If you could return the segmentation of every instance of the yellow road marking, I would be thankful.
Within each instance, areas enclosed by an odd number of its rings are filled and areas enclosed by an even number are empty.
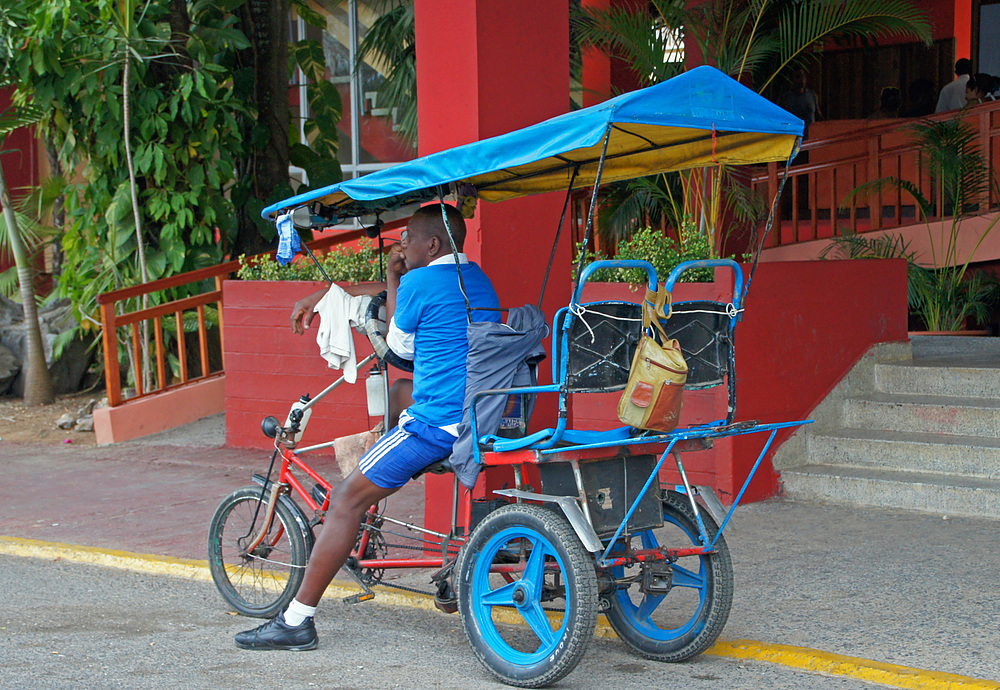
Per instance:
[[[746,640],[718,641],[704,654],[735,659],[766,662],[815,673],[847,677],[892,687],[914,690],[1000,690],[1000,682],[908,667],[830,653],[814,649]],[[26,539],[0,535],[0,554],[36,558],[65,560],[70,562],[92,564],[138,572],[211,582],[208,561],[184,559]],[[383,587],[376,587],[376,603],[426,610],[435,610],[432,597]],[[337,599],[362,591],[357,585],[335,581],[327,590],[324,598]],[[617,637],[604,615],[600,615],[594,636],[607,639]],[[520,623],[520,618],[514,611],[495,611],[495,620],[501,623]]]
[[[984,690],[1000,688],[1000,682],[973,678],[954,674],[925,670],[825,652],[807,648],[776,644],[769,644],[747,640],[737,640],[726,642],[718,642],[704,653],[744,660],[764,661],[822,674],[848,677],[898,688],[925,690]]]

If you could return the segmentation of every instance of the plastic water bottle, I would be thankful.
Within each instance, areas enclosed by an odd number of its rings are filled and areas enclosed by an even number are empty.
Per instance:
[[[385,415],[386,405],[385,394],[384,375],[376,363],[369,372],[366,382],[366,387],[368,414],[371,417],[381,417]]]
[[[289,428],[292,424],[292,414],[297,410],[301,410],[301,418],[299,421],[299,431],[290,439],[294,443],[298,443],[306,429],[307,424],[312,413],[312,407],[306,407],[310,400],[309,395],[300,396],[300,399],[293,404],[285,421],[284,428]]]

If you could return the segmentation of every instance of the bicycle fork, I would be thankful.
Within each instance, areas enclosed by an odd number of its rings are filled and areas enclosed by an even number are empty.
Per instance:
[[[244,550],[244,555],[247,556],[251,555],[263,541],[274,518],[277,502],[280,494],[287,492],[289,488],[287,484],[272,485],[265,512],[265,516],[255,534],[251,537],[250,541]],[[262,491],[266,491],[266,486]]]

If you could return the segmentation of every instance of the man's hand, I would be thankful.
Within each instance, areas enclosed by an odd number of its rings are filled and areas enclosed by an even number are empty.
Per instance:
[[[314,310],[316,306],[326,293],[328,291],[324,289],[302,299],[295,303],[291,316],[291,324],[293,333],[301,335],[308,329],[316,314]]]
[[[387,258],[387,276],[397,278],[406,273],[405,255],[400,244],[395,242],[390,248]]]

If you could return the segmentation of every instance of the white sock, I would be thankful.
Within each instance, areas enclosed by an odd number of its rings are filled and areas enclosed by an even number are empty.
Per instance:
[[[284,622],[288,625],[294,627],[300,626],[305,619],[313,617],[317,608],[300,603],[297,599],[293,599],[286,610],[283,615]]]

